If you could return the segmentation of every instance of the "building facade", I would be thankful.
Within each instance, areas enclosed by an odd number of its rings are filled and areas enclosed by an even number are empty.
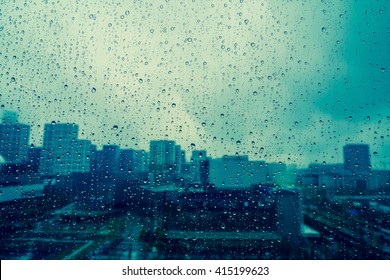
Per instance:
[[[89,140],[78,140],[78,125],[69,123],[53,123],[51,124],[45,124],[44,131],[42,157],[42,161],[40,165],[40,171],[42,175],[69,175],[74,172],[90,172],[91,144]]]
[[[12,119],[4,118],[3,122],[0,125],[0,153],[8,164],[19,164],[27,162],[28,158],[29,141],[30,131],[30,126],[25,124],[19,124],[16,120]]]

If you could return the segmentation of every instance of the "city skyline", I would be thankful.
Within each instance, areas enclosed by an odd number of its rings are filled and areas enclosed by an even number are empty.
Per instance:
[[[331,165],[345,162],[345,149],[349,146],[365,146],[369,147],[369,145],[365,143],[348,143],[343,146],[344,151],[341,157],[341,160],[332,162],[324,162],[316,161],[310,162],[305,165],[299,165],[293,162],[287,162],[277,161],[279,162],[269,161],[265,158],[251,158],[246,154],[224,154],[219,156],[215,156],[211,154],[209,156],[216,159],[228,156],[247,156],[249,160],[254,161],[262,160],[271,163],[282,163],[300,168],[308,167],[312,164],[318,164]],[[79,125],[76,123],[70,123],[52,122],[44,125],[43,132],[43,138],[45,138],[45,131],[49,131],[52,130],[51,126],[56,126],[69,127],[73,127],[72,134],[74,134],[78,142],[82,143],[83,146],[87,145],[91,146],[90,150],[93,145],[96,149],[98,146],[89,139],[78,139],[79,129]],[[152,139],[148,141],[150,146],[146,149],[139,149],[136,144],[135,147],[131,147],[127,146],[123,147],[115,143],[102,143],[98,150],[99,151],[103,151],[105,146],[116,146],[122,150],[137,150],[149,152],[153,149],[153,143],[164,141],[166,141],[168,146],[175,145],[181,150],[181,146],[177,144],[176,139]],[[12,123],[16,124],[23,127],[25,132],[22,134],[30,136],[31,125],[20,123],[17,115],[15,112],[5,111],[1,125],[6,124],[6,117],[12,114],[13,118]],[[187,162],[190,162],[195,152],[204,151],[208,154],[207,150],[197,146],[192,143],[186,147],[183,154]],[[390,166],[385,164],[381,167],[370,165],[370,169],[382,169],[387,170]],[[45,140],[43,139],[42,146],[38,146],[31,143],[28,146],[24,144],[22,146],[33,147],[44,147]],[[69,147],[76,147],[76,143],[69,143]],[[368,154],[370,162],[372,157],[368,150],[365,152]],[[28,133],[26,130],[27,126],[29,128]],[[62,132],[64,137],[67,133]],[[25,161],[27,160],[27,156],[25,156]],[[154,159],[158,161],[162,159]],[[28,136],[28,143],[30,140]],[[171,161],[175,159],[172,158]]]

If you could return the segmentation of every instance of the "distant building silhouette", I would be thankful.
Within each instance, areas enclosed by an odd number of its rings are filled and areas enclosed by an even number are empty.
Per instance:
[[[148,172],[149,170],[149,153],[144,150],[134,150],[134,168],[135,172]]]
[[[176,151],[180,146],[176,145],[175,141],[171,140],[151,140],[150,143],[150,160],[149,165],[150,177],[150,181],[160,185],[174,182],[179,176],[179,172],[177,164],[177,155]]]
[[[130,149],[121,149],[119,159],[119,170],[116,174],[117,182],[126,181],[127,187],[133,185],[144,184],[148,182],[149,174],[149,153],[144,150]],[[120,197],[120,203],[127,203],[125,198],[127,190],[122,188],[116,193],[116,197]],[[124,189],[124,193],[122,193]]]
[[[175,150],[175,163],[176,167],[175,169],[177,173],[179,176],[183,176],[183,171],[184,173],[186,163],[185,152],[186,151],[182,150],[180,145],[176,145]]]
[[[279,162],[276,163],[274,162],[270,163],[268,163],[266,164],[267,168],[267,181],[270,183],[278,183],[283,182],[287,173],[287,166],[285,163]]]
[[[192,182],[197,183],[207,184],[209,181],[209,160],[207,157],[207,151],[205,150],[196,150],[192,152],[191,163],[191,175]]]
[[[119,172],[119,165],[120,147],[117,145],[103,145],[103,150],[99,153],[100,157],[100,164],[98,164],[98,171],[100,171],[106,173],[110,173]]]
[[[3,117],[3,121],[0,125],[0,153],[8,164],[16,164],[25,163],[28,159],[28,147],[30,132],[30,125],[22,124],[18,123],[17,116],[15,112],[6,112]]]
[[[38,173],[39,172],[39,168],[42,156],[42,147],[30,147],[28,151],[28,162],[27,162],[30,168],[34,173]]]
[[[120,157],[119,164],[120,172],[125,173],[133,173],[135,168],[135,151],[132,149],[121,149],[120,152]]]
[[[229,156],[227,155],[222,158],[216,159],[210,159],[209,170],[209,174],[210,182],[217,188],[250,188],[253,184],[266,183],[267,181],[267,175],[268,171],[266,163],[263,161],[249,161],[248,156],[245,155],[241,156]]]
[[[151,160],[150,164],[153,166],[173,166],[175,162],[175,160],[176,152],[175,154],[176,146],[175,141],[169,140],[154,140],[150,141],[150,160]]]
[[[76,164],[75,168],[77,168],[72,172],[90,172],[91,160],[92,145],[90,140],[84,140],[79,139],[76,143],[76,148],[75,152],[77,153],[76,156]]]
[[[40,167],[41,175],[68,175],[73,172],[90,172],[91,141],[87,140],[78,140],[78,125],[67,123],[53,123],[51,124],[45,124],[44,129],[44,134],[42,156],[42,161]]]

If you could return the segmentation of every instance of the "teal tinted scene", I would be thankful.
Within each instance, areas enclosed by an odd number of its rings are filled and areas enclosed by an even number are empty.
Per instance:
[[[19,1],[0,1],[0,259],[190,259],[310,259],[321,260],[390,259],[390,9],[387,0],[326,1],[249,0],[185,1],[166,0],[146,1]]]

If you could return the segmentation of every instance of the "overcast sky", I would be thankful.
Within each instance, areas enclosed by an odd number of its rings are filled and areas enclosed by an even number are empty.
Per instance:
[[[18,111],[21,122],[32,124],[31,144],[41,145],[43,125],[48,122],[74,122],[80,125],[79,138],[87,138],[100,147],[104,143],[118,144],[122,147],[149,149],[149,139],[174,139],[190,153],[192,142],[196,149],[207,149],[209,155],[217,157],[227,154],[248,154],[250,158],[306,165],[311,162],[342,162],[342,145],[349,143],[370,143],[373,165],[377,168],[390,167],[390,65],[390,13],[387,0],[365,1],[308,1],[266,0],[182,1],[166,0],[162,1],[16,1],[2,1],[0,7],[0,114],[6,110]]]

